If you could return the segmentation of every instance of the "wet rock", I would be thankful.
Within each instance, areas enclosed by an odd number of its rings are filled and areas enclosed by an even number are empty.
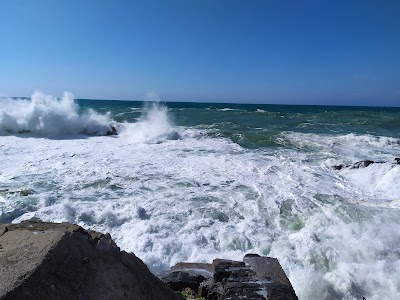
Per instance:
[[[364,168],[365,168],[371,165],[372,164],[377,164],[388,163],[385,161],[381,161],[363,160],[365,161],[360,161],[355,163],[352,165],[343,165],[345,164],[335,165],[331,167],[335,170],[341,170],[345,168],[355,169]],[[395,163],[400,164],[400,158],[395,158]]]
[[[249,254],[244,257],[243,262],[237,261],[219,259],[215,259],[212,264],[203,264],[179,263],[172,268],[176,269],[186,269],[192,272],[209,272],[212,276],[200,283],[198,290],[198,296],[203,297],[208,300],[219,300],[228,299],[233,300],[240,299],[259,300],[263,299],[274,300],[298,300],[297,296],[277,259],[268,257],[262,257],[256,254]],[[180,290],[185,289],[181,285]],[[170,271],[173,273],[178,271]]]
[[[168,140],[178,140],[182,139],[178,132],[174,131],[173,131],[169,133],[168,136]]]
[[[23,189],[19,191],[19,194],[23,196],[27,196],[35,193],[34,192],[34,191],[30,189]]]
[[[218,259],[213,260],[214,271],[213,276],[214,282],[222,282],[223,278],[228,278],[231,274],[233,270],[244,267],[246,265],[242,262],[234,261]]]
[[[29,189],[24,189],[13,191],[8,190],[10,189],[2,189],[4,190],[0,190],[0,193],[8,194],[12,195],[14,194],[18,194],[22,196],[26,196],[36,193],[33,190]]]
[[[341,170],[347,166],[345,165],[336,165],[331,167],[335,170]]]
[[[365,161],[361,161],[357,162],[350,167],[352,169],[364,168],[369,166],[370,165],[375,163],[374,161],[368,160],[363,160]]]
[[[175,293],[150,272],[145,264],[133,254],[130,254],[120,250],[108,235],[92,231],[87,231],[77,225],[66,223],[59,224],[29,221],[18,224],[0,225],[0,299],[7,299],[140,299],[183,299],[180,295]]]
[[[161,278],[161,280],[173,290],[176,291],[182,291],[188,288],[194,291],[197,291],[201,282],[202,282],[206,279],[204,276],[200,275],[192,275],[186,272],[180,271],[174,271]]]
[[[110,126],[110,130],[109,131],[108,130],[106,134],[107,136],[114,135],[118,135],[118,133],[115,127],[114,126]]]

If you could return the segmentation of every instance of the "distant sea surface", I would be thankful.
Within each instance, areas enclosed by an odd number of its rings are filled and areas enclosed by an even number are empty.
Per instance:
[[[110,233],[122,250],[132,251],[157,273],[180,261],[210,262],[214,258],[241,259],[245,253],[256,253],[278,258],[294,287],[300,299],[400,299],[400,166],[394,159],[400,156],[400,108],[222,104],[208,103],[149,103],[125,101],[75,100],[67,92],[61,100],[37,92],[29,99],[0,99],[0,222],[4,223],[36,218],[46,221],[77,223],[83,227]],[[355,163],[364,160],[379,162],[364,168],[350,168]],[[338,165],[348,166],[338,170],[332,167]],[[111,135],[114,127],[119,135]]]

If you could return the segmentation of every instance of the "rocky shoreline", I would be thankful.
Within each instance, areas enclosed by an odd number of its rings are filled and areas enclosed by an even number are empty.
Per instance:
[[[151,273],[145,264],[132,253],[121,251],[111,238],[110,235],[84,229],[80,226],[68,223],[49,223],[38,221],[25,221],[19,224],[0,224],[0,299],[135,299],[139,300],[186,299],[205,299],[209,300],[236,299],[245,299],[293,300],[298,299],[287,277],[277,259],[250,254],[245,256],[242,262],[218,259],[209,264],[195,263],[179,263],[158,277]]]

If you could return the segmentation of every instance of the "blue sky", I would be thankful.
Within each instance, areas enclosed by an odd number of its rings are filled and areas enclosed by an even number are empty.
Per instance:
[[[0,4],[0,96],[28,96],[37,90],[58,96],[66,89],[79,98],[118,99],[143,99],[148,92],[156,93],[162,100],[242,102],[263,103],[377,105],[400,106],[400,0],[331,1],[271,0],[234,1],[210,0],[111,1],[91,0],[2,0]]]

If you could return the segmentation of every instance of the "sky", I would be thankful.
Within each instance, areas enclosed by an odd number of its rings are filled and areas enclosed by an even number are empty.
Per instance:
[[[144,99],[148,94],[156,94],[162,101],[191,101],[295,104],[400,106],[400,0],[320,0],[316,1],[300,0],[242,0],[158,0],[129,1],[115,0],[0,0],[0,96],[31,96],[36,90],[59,97],[65,91],[70,91],[78,98],[136,100]]]

